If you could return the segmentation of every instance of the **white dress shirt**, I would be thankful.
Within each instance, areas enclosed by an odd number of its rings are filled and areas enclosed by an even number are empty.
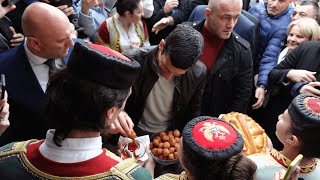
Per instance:
[[[24,45],[25,52],[29,62],[38,81],[41,87],[44,92],[46,91],[47,85],[49,78],[49,66],[43,63],[47,60],[47,59],[40,57],[34,54],[28,49],[27,44],[27,40],[25,40]],[[57,61],[56,59],[55,61]],[[57,62],[56,63],[57,65]]]
[[[41,144],[39,149],[41,154],[48,159],[49,159],[56,162],[63,163],[73,163],[85,161],[93,158],[99,155],[103,152],[102,147],[102,140],[101,136],[92,138],[68,138],[64,139],[61,143],[62,147],[58,147],[53,141],[53,138],[55,130],[54,129],[50,129],[49,131],[48,129],[46,136],[46,140]]]

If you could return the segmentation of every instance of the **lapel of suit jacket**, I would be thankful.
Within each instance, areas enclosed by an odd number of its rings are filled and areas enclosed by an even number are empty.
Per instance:
[[[28,107],[32,109],[38,113],[41,108],[42,110],[42,106],[44,95],[44,93],[41,87],[37,78],[36,77],[28,59],[25,52],[23,44],[18,47],[16,54],[13,58],[8,60],[12,60],[12,65],[8,67],[8,76],[7,81],[8,89],[8,93],[13,96],[14,100],[21,105]]]

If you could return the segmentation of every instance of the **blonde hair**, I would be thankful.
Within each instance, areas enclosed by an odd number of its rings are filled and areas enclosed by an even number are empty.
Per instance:
[[[287,30],[287,34],[289,34],[291,30],[294,26],[298,26],[302,35],[305,37],[307,37],[311,40],[310,41],[314,40],[318,40],[320,37],[319,26],[317,22],[312,18],[302,18],[291,22],[288,26]]]

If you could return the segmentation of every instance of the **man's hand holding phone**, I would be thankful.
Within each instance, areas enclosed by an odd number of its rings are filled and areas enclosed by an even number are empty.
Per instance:
[[[9,127],[10,123],[8,117],[9,119],[9,104],[7,102],[7,98],[8,96],[5,90],[5,80],[4,75],[1,75],[1,82],[0,80],[1,86],[1,91],[0,96],[1,94],[0,101],[0,131],[0,135]]]
[[[0,113],[0,135],[9,127],[10,123],[8,117],[9,119],[9,104],[7,102],[7,95],[5,92],[6,96],[5,99],[0,100],[0,107],[3,108],[1,112]]]
[[[16,8],[17,7],[13,4],[10,4],[8,1],[4,2],[6,0],[0,0],[0,19],[6,15],[7,13]]]

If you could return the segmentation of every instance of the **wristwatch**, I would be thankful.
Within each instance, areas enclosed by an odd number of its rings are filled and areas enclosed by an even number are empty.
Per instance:
[[[261,84],[257,86],[257,88],[261,88],[265,90],[266,90],[266,87],[263,85]]]

